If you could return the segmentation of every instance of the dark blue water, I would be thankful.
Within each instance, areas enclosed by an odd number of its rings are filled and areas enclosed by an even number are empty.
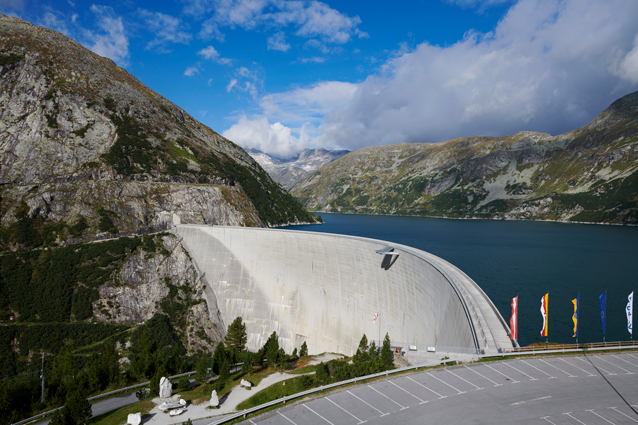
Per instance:
[[[509,321],[511,311],[510,304],[512,297],[519,295],[519,342],[523,345],[546,340],[540,336],[543,321],[540,312],[540,299],[549,291],[549,342],[573,343],[572,300],[580,293],[579,343],[603,341],[600,316],[599,295],[607,291],[606,341],[631,340],[627,328],[625,309],[629,293],[638,289],[638,228],[630,227],[531,222],[482,220],[453,220],[411,217],[329,214],[321,214],[325,224],[286,227],[292,229],[368,237],[408,245],[434,254],[454,264],[476,281],[492,300],[505,319]]]

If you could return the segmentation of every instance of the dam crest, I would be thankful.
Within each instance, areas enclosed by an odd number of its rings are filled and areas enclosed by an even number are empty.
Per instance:
[[[288,354],[306,342],[311,355],[328,351],[353,356],[364,333],[373,341],[389,333],[393,345],[403,346],[406,352],[410,344],[423,352],[428,347],[437,347],[437,351],[456,353],[495,353],[512,346],[509,336],[509,327],[489,298],[473,280],[452,264],[427,252],[391,242],[351,236],[291,230],[192,225],[177,225],[171,231],[180,237],[206,285],[205,296],[210,310],[216,305],[226,327],[239,315],[246,324],[248,337],[247,348],[254,351],[259,350],[273,331],[277,331],[280,345]],[[373,322],[374,314],[379,312],[379,320]]]

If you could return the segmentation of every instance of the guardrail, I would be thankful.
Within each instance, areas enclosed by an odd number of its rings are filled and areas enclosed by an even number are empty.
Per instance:
[[[225,423],[238,418],[244,418],[249,414],[257,412],[265,408],[277,405],[281,403],[284,404],[288,401],[341,386],[379,377],[387,376],[421,368],[431,367],[449,363],[463,361],[473,359],[505,357],[510,354],[527,355],[534,355],[539,353],[538,349],[537,351],[526,351],[511,353],[504,352],[500,354],[480,355],[473,355],[448,359],[412,366],[401,368],[370,375],[360,377],[323,386],[281,398],[219,419],[212,422],[207,425],[217,425]],[[626,349],[638,349],[638,345],[634,345],[632,340],[632,344],[621,345],[586,348],[547,350],[543,350],[542,354],[595,351],[617,350]]]
[[[544,352],[550,350],[560,351],[576,349],[588,350],[589,349],[605,347],[611,348],[618,347],[638,347],[638,344],[633,340],[631,341],[601,342],[595,343],[564,344],[533,345],[528,347],[520,347],[503,349],[503,352],[510,353]]]

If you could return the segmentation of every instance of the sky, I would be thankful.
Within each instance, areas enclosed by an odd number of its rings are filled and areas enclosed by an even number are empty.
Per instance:
[[[151,88],[183,108],[195,118],[243,147],[257,149],[281,158],[290,158],[304,148],[355,149],[381,144],[440,141],[477,135],[500,136],[523,131],[538,131],[556,135],[585,125],[617,99],[638,89],[638,0],[430,0],[426,1],[180,0],[137,1],[133,0],[0,0],[0,12],[64,33],[100,55],[108,57]]]

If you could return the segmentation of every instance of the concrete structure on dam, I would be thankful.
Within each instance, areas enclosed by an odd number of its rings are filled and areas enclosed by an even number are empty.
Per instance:
[[[249,350],[258,350],[273,331],[278,332],[280,345],[289,354],[306,340],[310,354],[332,352],[353,355],[364,332],[373,341],[388,333],[394,345],[402,345],[406,351],[413,345],[424,351],[428,347],[437,347],[437,351],[465,353],[492,352],[511,346],[508,326],[491,301],[475,282],[453,265],[429,253],[390,242],[341,235],[287,230],[189,225],[178,225],[172,231],[182,239],[182,244],[191,256],[209,288],[207,299],[210,309],[217,303],[225,327],[240,315],[247,325]],[[372,318],[377,311],[380,319],[375,323]]]

